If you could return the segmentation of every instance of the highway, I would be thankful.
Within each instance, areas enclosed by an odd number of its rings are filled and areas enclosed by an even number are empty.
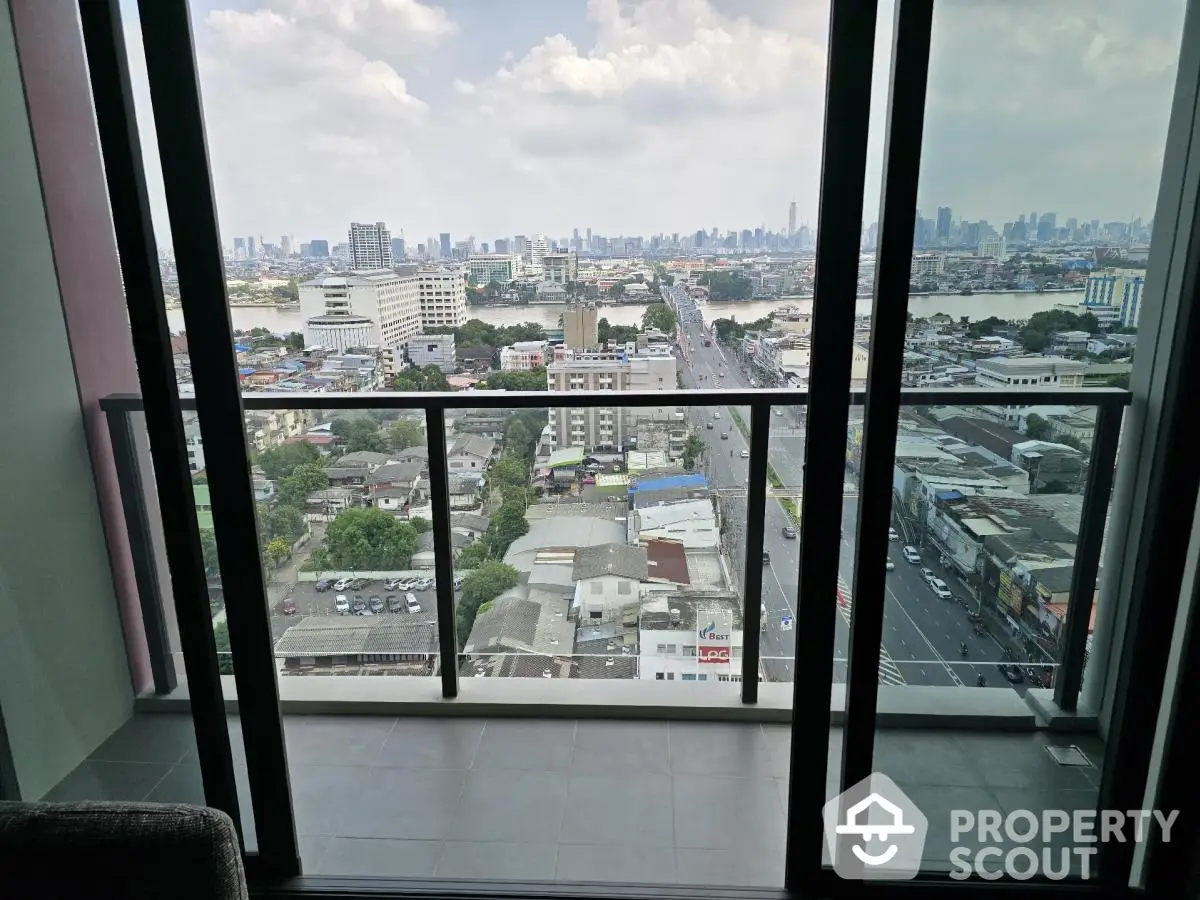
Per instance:
[[[975,685],[981,674],[989,687],[1012,688],[996,666],[1003,658],[1001,644],[990,634],[976,635],[965,602],[939,599],[922,579],[919,568],[927,566],[948,583],[958,599],[970,596],[938,563],[937,556],[927,551],[921,564],[907,564],[900,555],[900,542],[889,544],[895,570],[888,572],[880,671],[880,683],[942,686]],[[764,572],[762,600],[768,609],[761,644],[764,674],[770,681],[790,681],[795,653],[795,631],[784,627],[784,617],[793,617],[798,590],[799,540],[784,537],[783,529],[791,520],[776,497],[768,497],[763,546],[772,558]],[[740,455],[749,446],[728,408],[692,410],[698,433],[709,449],[706,467],[711,483],[722,496],[722,510],[731,531],[731,546],[744,546],[745,493],[750,461]],[[702,346],[707,333],[698,310],[683,298],[675,300],[680,317],[683,387],[749,388],[749,379],[713,340],[711,348]],[[834,651],[834,682],[844,684],[851,609],[855,537],[859,497],[852,482],[843,501],[841,552],[839,556],[840,592]],[[806,426],[803,407],[784,407],[782,416],[772,413],[769,460],[787,489],[802,489]],[[741,408],[742,421],[749,424],[749,409]],[[968,647],[965,659],[959,654],[962,643]]]

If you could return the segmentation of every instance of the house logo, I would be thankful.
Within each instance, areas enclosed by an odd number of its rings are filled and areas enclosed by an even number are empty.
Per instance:
[[[905,880],[916,877],[920,869],[929,821],[906,794],[886,775],[874,773],[830,800],[823,809],[825,835],[834,870],[842,878],[856,880],[872,879]]]
[[[698,635],[700,640],[723,642],[728,642],[730,638],[729,634],[718,633],[715,621],[711,621],[699,630]]]

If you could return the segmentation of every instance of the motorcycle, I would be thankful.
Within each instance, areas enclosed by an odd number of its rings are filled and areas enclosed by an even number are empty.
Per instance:
[[[987,684],[985,676],[981,674],[977,676],[976,683],[978,687],[983,687]]]
[[[961,657],[966,658],[968,655],[968,648],[965,642],[960,644],[959,651]]]

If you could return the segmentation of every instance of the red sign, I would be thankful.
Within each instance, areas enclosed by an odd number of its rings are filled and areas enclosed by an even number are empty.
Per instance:
[[[706,646],[702,644],[698,647],[698,659],[699,663],[704,664],[731,663],[731,651],[729,647],[725,646]]]

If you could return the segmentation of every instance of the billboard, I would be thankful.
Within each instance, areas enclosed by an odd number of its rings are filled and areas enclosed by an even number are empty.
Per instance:
[[[730,664],[732,660],[732,614],[728,611],[720,611],[705,618],[701,618],[697,636],[697,656],[699,664]]]

